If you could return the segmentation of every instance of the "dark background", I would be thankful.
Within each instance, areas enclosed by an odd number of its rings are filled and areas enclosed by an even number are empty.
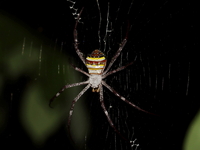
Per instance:
[[[108,43],[105,51],[103,45],[99,46],[98,37],[99,13],[95,0],[77,1],[74,7],[80,9],[84,6],[84,10],[81,16],[81,20],[85,24],[79,24],[78,28],[80,48],[84,54],[91,53],[92,50],[100,48],[106,53],[109,61],[130,27],[128,34],[128,41],[123,51],[122,61],[118,60],[113,67],[117,68],[119,63],[123,65],[133,61],[136,55],[137,59],[127,72],[123,71],[113,77],[108,77],[107,82],[109,84],[128,99],[134,99],[135,104],[148,111],[157,114],[158,116],[143,113],[125,105],[124,103],[118,102],[111,104],[117,107],[118,112],[112,111],[118,118],[122,118],[129,123],[126,128],[122,120],[117,126],[122,127],[121,130],[134,127],[134,138],[137,138],[141,150],[151,149],[158,150],[170,149],[175,150],[182,149],[186,132],[189,125],[199,108],[197,77],[197,71],[199,42],[197,42],[198,32],[198,27],[197,4],[191,1],[169,1],[165,0],[155,1],[115,1],[110,1],[110,16],[109,20],[113,22],[112,27],[113,31],[108,38]],[[73,45],[73,30],[75,22],[72,9],[68,9],[71,3],[66,1],[6,1],[0,0],[0,13],[23,26],[27,27],[28,32],[37,37],[42,37],[48,41],[42,40],[42,44],[52,48],[51,52],[45,52],[48,58],[48,53],[58,53],[67,57],[69,61],[86,70],[74,50]],[[1,96],[6,102],[5,106],[7,115],[6,123],[1,132],[1,146],[7,148],[52,149],[61,149],[72,148],[65,130],[65,120],[55,132],[47,137],[46,143],[39,146],[33,143],[29,135],[25,130],[20,120],[19,109],[19,104],[25,89],[30,82],[38,82],[44,78],[49,69],[53,72],[57,72],[55,68],[49,68],[48,63],[43,60],[46,64],[39,69],[41,76],[34,73],[38,80],[36,81],[27,74],[23,73],[15,79],[10,79],[9,75],[3,85]],[[114,134],[111,127],[108,132],[109,125],[97,100],[99,96],[89,91],[85,97],[89,96],[91,99],[87,101],[91,116],[89,120],[94,123],[92,130],[93,133],[87,145],[93,149],[132,149],[119,136]],[[20,36],[8,29],[0,36],[5,34],[10,37],[6,39],[9,44],[1,46],[1,58],[7,53],[11,53],[7,45],[12,45],[11,37]],[[106,18],[108,3],[99,1],[102,14],[101,37],[104,37],[105,32]],[[105,90],[105,101],[109,98],[109,103],[113,103],[112,99],[120,100],[112,95],[109,91]],[[55,89],[47,96],[50,99],[58,89],[66,83],[58,84],[54,81]],[[18,39],[22,45],[25,34],[21,34],[22,39]],[[3,64],[0,71],[4,74],[5,70]],[[79,82],[86,78],[80,75]],[[12,99],[11,92],[18,96]],[[54,64],[54,58],[49,58],[51,63]],[[128,15],[127,11],[131,6],[131,10]],[[43,87],[49,86],[47,81]],[[112,140],[112,136],[116,138],[116,141]],[[107,133],[110,138],[105,138]],[[5,109],[3,104],[1,110]],[[121,142],[121,147],[117,145]],[[128,132],[124,131],[126,136]],[[48,98],[46,102],[48,106]],[[104,102],[109,106],[108,102]]]

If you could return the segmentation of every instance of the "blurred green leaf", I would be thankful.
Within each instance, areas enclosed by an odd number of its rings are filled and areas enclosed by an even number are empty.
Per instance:
[[[45,38],[41,34],[18,23],[15,19],[11,19],[1,14],[0,15],[0,88],[0,94],[13,94],[13,101],[16,101],[15,97],[19,98],[20,105],[19,110],[19,117],[21,120],[21,125],[27,133],[34,144],[39,146],[44,144],[49,137],[58,130],[61,125],[66,122],[71,104],[76,95],[80,92],[83,87],[77,87],[67,90],[56,99],[53,103],[54,108],[52,110],[48,104],[51,97],[57,93],[60,88],[66,84],[77,82],[80,82],[77,72],[72,69],[67,61],[70,55],[66,56],[59,52],[61,48],[56,44],[56,50],[52,45],[52,41]],[[71,130],[75,139],[84,141],[85,129],[89,128],[86,118],[87,114],[85,113],[84,100],[81,100],[77,105],[72,120]],[[7,123],[5,123],[9,116],[9,108],[1,104],[11,101],[9,99],[3,99],[4,95],[1,95],[0,108],[0,129]],[[11,85],[16,85],[11,91],[5,91],[8,93],[1,93],[7,85],[7,81]],[[72,50],[68,49],[69,53]]]
[[[199,150],[200,148],[200,110],[196,115],[192,122],[191,123],[188,129],[187,133],[185,137],[185,141],[183,147],[184,150]]]

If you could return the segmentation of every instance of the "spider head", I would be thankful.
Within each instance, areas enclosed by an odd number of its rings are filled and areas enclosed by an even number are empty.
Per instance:
[[[99,50],[94,50],[86,59],[86,65],[88,69],[89,74],[95,74],[99,75],[102,74],[106,65],[107,59],[106,61],[105,54]]]
[[[102,80],[102,76],[101,75],[97,75],[94,74],[90,75],[89,80],[90,86],[91,84],[92,92],[99,92],[99,85],[100,85]]]

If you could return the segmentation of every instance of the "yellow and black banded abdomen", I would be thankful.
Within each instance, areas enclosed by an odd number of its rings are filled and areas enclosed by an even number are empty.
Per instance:
[[[88,69],[89,74],[102,74],[104,69],[106,65],[107,59],[106,61],[105,54],[103,53],[99,50],[94,50],[86,59],[86,65]]]

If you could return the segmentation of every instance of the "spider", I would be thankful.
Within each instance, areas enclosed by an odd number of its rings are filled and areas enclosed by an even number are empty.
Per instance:
[[[104,53],[97,49],[92,52],[88,57],[84,58],[82,52],[79,50],[78,45],[78,36],[77,27],[81,13],[82,13],[83,9],[82,9],[78,15],[75,25],[73,33],[74,39],[74,44],[75,50],[79,57],[87,68],[89,73],[88,73],[84,71],[79,68],[72,65],[72,66],[75,70],[80,72],[84,74],[90,78],[86,81],[70,84],[65,85],[51,100],[50,98],[49,104],[50,108],[53,100],[59,96],[65,89],[73,87],[82,85],[87,84],[83,90],[76,96],[72,102],[72,104],[69,113],[68,124],[68,129],[70,132],[70,125],[74,107],[76,103],[80,98],[90,87],[92,88],[92,92],[96,92],[99,93],[99,98],[101,106],[108,121],[110,125],[118,134],[122,136],[123,139],[127,140],[128,139],[124,138],[116,128],[113,123],[109,115],[104,103],[103,94],[103,86],[104,86],[123,101],[130,105],[131,106],[139,110],[144,112],[149,113],[149,112],[142,109],[126,99],[126,98],[122,96],[118,93],[110,86],[102,79],[104,79],[108,76],[124,69],[129,66],[133,64],[133,62],[130,63],[124,66],[122,66],[114,70],[110,71],[109,71],[113,64],[120,54],[124,47],[127,42],[127,36],[124,38],[120,46],[115,54],[111,60],[108,66],[104,72],[107,62],[106,58]]]

